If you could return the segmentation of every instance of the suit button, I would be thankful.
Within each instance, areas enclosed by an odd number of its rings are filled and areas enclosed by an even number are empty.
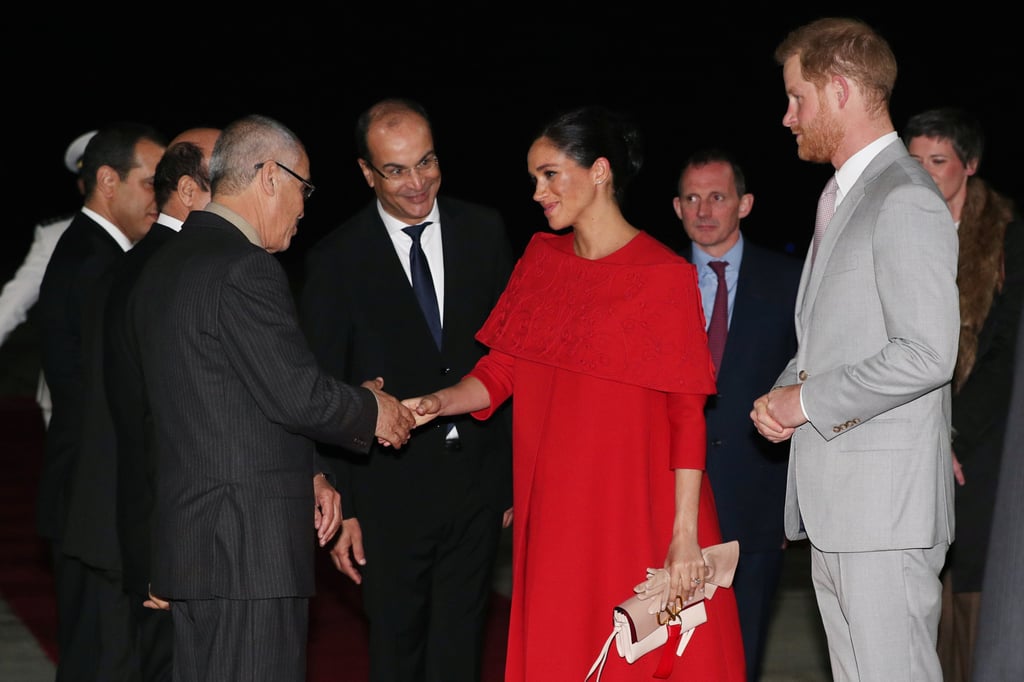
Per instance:
[[[717,447],[722,445],[723,441],[720,439],[714,439],[709,443],[713,446]]]
[[[452,372],[452,368],[448,367],[442,367],[440,371],[442,377],[443,376],[447,375]]]
[[[801,370],[798,375],[799,380],[802,381],[806,381],[807,377],[808,376],[806,371],[805,370]]]

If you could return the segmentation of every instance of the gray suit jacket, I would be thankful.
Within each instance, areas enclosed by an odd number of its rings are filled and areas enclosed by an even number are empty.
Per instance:
[[[950,440],[950,381],[958,350],[959,305],[956,281],[958,245],[955,227],[945,202],[929,176],[897,139],[871,161],[841,202],[823,238],[813,270],[807,257],[797,297],[796,324],[799,349],[776,382],[777,386],[802,383],[802,399],[809,421],[797,429],[791,440],[785,516],[787,538],[808,538],[822,551],[847,552],[930,547],[953,538],[953,485]]]

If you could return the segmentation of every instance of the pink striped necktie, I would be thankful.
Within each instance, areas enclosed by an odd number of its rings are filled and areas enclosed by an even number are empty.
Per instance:
[[[813,241],[812,260],[812,266],[817,254],[818,249],[824,233],[835,211],[837,192],[837,185],[836,176],[833,174],[820,195],[817,208]]]

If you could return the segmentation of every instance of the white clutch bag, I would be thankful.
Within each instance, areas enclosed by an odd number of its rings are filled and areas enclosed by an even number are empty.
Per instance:
[[[703,593],[688,602],[666,600],[664,594],[669,588],[667,572],[663,569],[648,569],[646,581],[634,587],[634,595],[613,608],[613,629],[583,682],[587,682],[597,672],[595,682],[599,682],[612,642],[616,644],[617,654],[631,664],[646,654],[671,642],[675,646],[664,649],[655,677],[666,678],[671,672],[674,658],[682,655],[695,628],[708,620],[704,600],[711,599],[718,587],[731,587],[739,555],[739,541],[732,541],[702,549],[704,560],[710,571]],[[661,603],[669,603],[665,609],[661,609]]]

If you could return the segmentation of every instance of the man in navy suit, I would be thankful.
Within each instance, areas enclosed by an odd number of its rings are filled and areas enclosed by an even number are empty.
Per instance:
[[[495,209],[451,198],[437,198],[442,172],[427,113],[414,101],[389,99],[376,103],[360,116],[356,125],[358,164],[375,198],[310,251],[302,307],[310,343],[324,369],[343,379],[383,376],[391,393],[404,397],[426,394],[445,382],[457,383],[487,350],[475,338],[505,286],[514,262],[502,218]],[[363,604],[370,623],[370,682],[474,682],[480,679],[484,626],[491,593],[491,575],[503,524],[511,521],[511,433],[506,415],[482,422],[465,415],[416,430],[408,446],[397,454],[374,447],[367,458],[351,451],[334,453],[344,516],[343,531],[331,553],[336,566],[362,587]],[[437,300],[432,327],[414,292],[413,239],[405,229],[426,223],[419,240],[434,284],[424,289]]]
[[[706,149],[689,156],[681,172],[674,207],[692,244],[681,254],[697,267],[706,320],[710,324],[719,280],[708,263],[725,260],[729,316],[727,342],[717,371],[717,394],[709,398],[705,408],[708,442],[706,467],[715,498],[723,541],[739,540],[741,555],[733,585],[737,599],[749,680],[757,681],[774,598],[780,578],[785,541],[783,517],[787,467],[787,448],[761,438],[749,420],[749,407],[768,381],[773,381],[796,349],[793,310],[802,264],[793,258],[744,241],[739,222],[752,211],[754,196],[746,191],[745,175],[733,155],[720,149]]]

